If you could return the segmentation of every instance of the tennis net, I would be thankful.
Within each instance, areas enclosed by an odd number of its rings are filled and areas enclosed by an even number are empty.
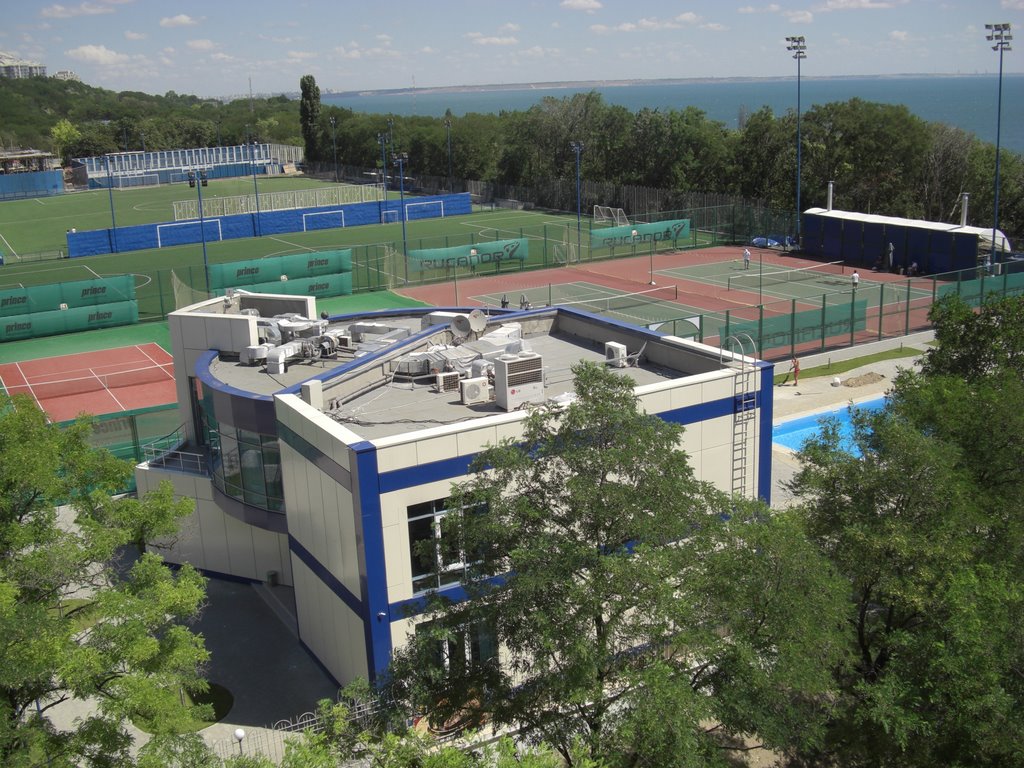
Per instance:
[[[753,269],[740,275],[733,275],[728,278],[728,289],[757,289],[764,286],[785,284],[793,282],[812,280],[835,281],[842,281],[845,270],[843,261],[837,261],[802,268],[766,271]]]
[[[104,374],[93,374],[49,382],[31,383],[30,390],[38,401],[97,391],[118,389],[124,387],[152,384],[174,380],[172,363]]]
[[[558,301],[556,305],[598,314],[628,309],[651,304],[658,304],[677,301],[678,295],[678,286],[665,286],[636,292],[576,301]]]

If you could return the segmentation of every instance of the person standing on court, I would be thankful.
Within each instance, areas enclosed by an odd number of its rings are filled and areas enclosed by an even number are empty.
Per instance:
[[[887,261],[885,265],[885,271],[891,271],[894,264],[894,246],[891,240],[888,244],[887,257]]]
[[[743,251],[743,256],[744,268],[745,270],[749,269],[751,256],[749,249],[745,247]]]
[[[798,386],[798,382],[800,371],[800,363],[798,358],[794,355],[792,359],[792,370],[794,381],[794,386]]]
[[[860,277],[858,271],[854,270],[851,276],[851,280],[852,286],[853,291],[856,291],[859,285]]]

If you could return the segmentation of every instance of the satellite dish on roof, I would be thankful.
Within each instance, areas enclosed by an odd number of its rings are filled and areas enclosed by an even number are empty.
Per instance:
[[[474,309],[468,314],[468,319],[471,330],[476,333],[483,331],[486,327],[487,323],[487,315],[479,309]]]
[[[464,338],[470,335],[473,331],[470,315],[460,314],[454,317],[451,322],[451,328],[456,337],[460,338]]]

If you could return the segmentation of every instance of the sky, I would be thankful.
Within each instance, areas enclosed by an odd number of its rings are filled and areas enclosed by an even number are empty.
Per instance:
[[[71,69],[86,83],[104,88],[161,94],[171,91],[208,97],[230,97],[249,93],[266,94],[298,91],[300,76],[312,74],[323,92],[562,81],[668,78],[792,77],[797,64],[786,50],[786,36],[805,36],[807,57],[801,63],[802,76],[997,73],[1000,58],[985,39],[984,24],[1009,22],[1024,36],[1024,0],[688,0],[390,0],[301,0],[269,2],[262,0],[67,0],[63,3],[3,0],[0,51],[46,65],[49,74]],[[1024,47],[1004,54],[1004,73],[1024,73]]]

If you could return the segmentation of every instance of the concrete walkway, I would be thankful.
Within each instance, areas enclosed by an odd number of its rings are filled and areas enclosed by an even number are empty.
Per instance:
[[[862,366],[838,375],[839,385],[834,384],[835,376],[817,376],[813,378],[802,378],[798,387],[790,381],[774,388],[774,423],[784,421],[878,398],[888,392],[900,370],[916,367],[917,361],[913,356],[899,359],[881,361]],[[931,331],[907,337],[858,346],[854,348],[800,357],[800,366],[803,371],[892,349],[907,347],[924,350],[934,337]],[[791,479],[799,467],[795,454],[787,448],[776,446],[773,450],[772,507],[786,507],[793,501],[783,484]],[[776,374],[790,373],[791,365],[787,360],[776,364]],[[859,380],[876,379],[865,384]]]

